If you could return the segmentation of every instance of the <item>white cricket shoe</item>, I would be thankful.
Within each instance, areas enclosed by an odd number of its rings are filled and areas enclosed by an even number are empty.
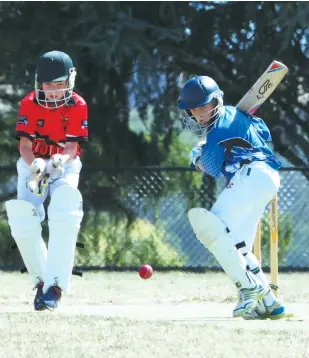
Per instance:
[[[273,320],[280,319],[284,317],[285,317],[286,313],[284,305],[277,299],[275,299],[272,305],[268,306],[267,305],[264,299],[263,299],[258,302],[258,306],[250,313],[243,316],[244,319],[249,320],[262,320],[269,319]]]
[[[239,290],[238,293],[238,301],[236,306],[233,311],[233,317],[241,317],[250,315],[257,307],[258,305],[258,301],[259,301],[266,295],[267,291],[267,289],[263,286],[259,284],[254,288],[250,289],[244,288]]]
[[[285,308],[283,304],[278,300],[275,300],[273,305],[270,306],[266,306],[265,304],[267,317],[265,318],[275,319],[279,319],[285,316]]]

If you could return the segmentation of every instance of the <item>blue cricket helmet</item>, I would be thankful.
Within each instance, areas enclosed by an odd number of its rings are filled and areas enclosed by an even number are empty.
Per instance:
[[[211,102],[215,98],[221,97],[222,99],[223,94],[218,85],[211,77],[205,76],[195,76],[187,81],[184,85],[181,91],[180,96],[178,100],[178,109],[183,110],[189,110],[195,108],[200,107]]]

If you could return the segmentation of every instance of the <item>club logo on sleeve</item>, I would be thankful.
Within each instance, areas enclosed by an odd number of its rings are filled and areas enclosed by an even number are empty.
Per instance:
[[[18,116],[17,120],[17,124],[26,125],[28,125],[28,122],[26,117],[22,115],[20,116]]]
[[[44,120],[42,119],[38,119],[40,120],[37,120],[36,126],[39,127],[43,127],[44,125]]]
[[[82,120],[81,123],[81,128],[84,129],[88,128],[88,121],[86,120]]]

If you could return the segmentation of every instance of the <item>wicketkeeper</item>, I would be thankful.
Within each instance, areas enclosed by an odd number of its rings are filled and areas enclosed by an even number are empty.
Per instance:
[[[76,242],[83,216],[82,197],[78,189],[79,175],[82,165],[80,159],[81,150],[79,143],[87,140],[88,135],[87,120],[87,105],[84,99],[73,91],[75,82],[76,71],[70,57],[65,53],[58,51],[52,51],[42,55],[38,61],[35,79],[35,90],[23,98],[20,104],[16,127],[16,136],[19,141],[20,158],[17,163],[18,178],[17,199],[6,202],[7,214],[12,236],[15,240],[33,283],[37,290],[34,302],[34,310],[56,309],[62,293],[68,293],[74,260]],[[50,203],[48,207],[48,218],[49,232],[48,251],[41,235],[41,223],[45,217],[43,203],[50,194]]]
[[[197,170],[202,171],[215,178],[222,174],[230,179],[229,184],[223,191],[210,211],[203,208],[192,208],[188,214],[190,222],[197,237],[213,254],[228,276],[238,289],[238,302],[233,312],[234,317],[241,316],[248,319],[265,318],[281,318],[285,313],[285,308],[276,298],[270,288],[268,281],[252,251],[257,225],[268,203],[276,194],[280,185],[280,177],[278,172],[282,163],[275,159],[267,144],[271,141],[271,136],[268,128],[262,119],[242,112],[232,106],[223,106],[223,93],[217,84],[212,78],[205,76],[195,76],[184,84],[178,102],[178,109],[186,111],[186,115],[183,120],[187,128],[203,138],[203,143],[191,150],[190,157],[190,162]]]

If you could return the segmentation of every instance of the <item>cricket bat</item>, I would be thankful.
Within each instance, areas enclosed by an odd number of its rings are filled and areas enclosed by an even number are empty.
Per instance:
[[[267,100],[282,80],[287,73],[289,69],[282,63],[277,61],[273,61],[266,70],[239,102],[236,106],[239,110],[252,114]]]
[[[252,114],[267,100],[288,72],[288,68],[283,64],[277,61],[273,61],[262,75],[240,101],[236,106],[240,110]],[[270,203],[270,255],[271,277],[271,286],[273,289],[275,295],[278,296],[278,211],[277,194],[274,199]],[[261,241],[262,234],[261,229],[261,222],[260,220],[257,230],[254,242],[254,253],[262,265],[261,248],[262,248]]]

